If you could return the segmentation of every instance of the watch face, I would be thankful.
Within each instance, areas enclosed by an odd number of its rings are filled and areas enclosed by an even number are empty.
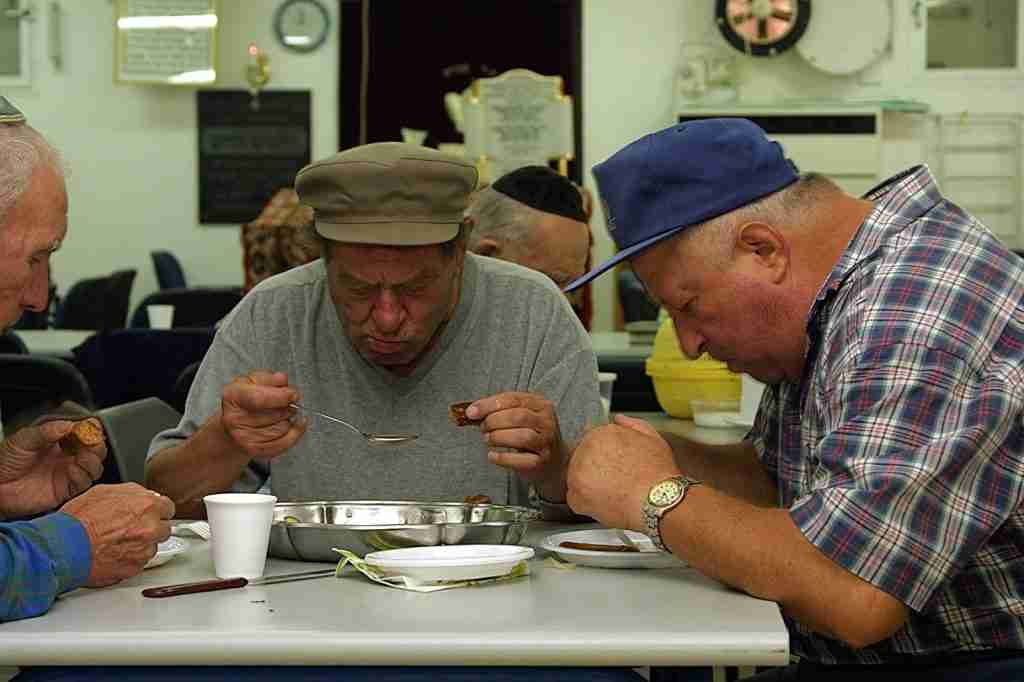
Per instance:
[[[675,501],[682,492],[682,484],[678,481],[674,479],[670,479],[661,482],[654,486],[649,492],[648,501],[655,506],[665,506]]]

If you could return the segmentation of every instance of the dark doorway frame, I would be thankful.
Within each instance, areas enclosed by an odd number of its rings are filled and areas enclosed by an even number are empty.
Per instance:
[[[362,16],[372,0],[339,0],[339,42],[338,131],[339,149],[346,149],[361,144],[360,118],[361,94],[363,86],[364,53]],[[582,108],[583,87],[582,56],[582,0],[518,0],[532,4],[547,3],[569,14],[569,27],[565,38],[569,64],[569,74],[563,74],[565,92],[573,97],[574,147],[575,158],[568,164],[568,176],[574,181],[582,185]],[[457,7],[456,3],[439,2],[432,5],[440,11],[447,7]],[[397,3],[411,0],[375,0],[376,3]],[[458,39],[448,35],[438,34],[438,40]],[[374,103],[371,98],[367,104],[371,116]],[[373,62],[373,50],[370,54],[370,67]],[[380,140],[366,139],[371,142]]]

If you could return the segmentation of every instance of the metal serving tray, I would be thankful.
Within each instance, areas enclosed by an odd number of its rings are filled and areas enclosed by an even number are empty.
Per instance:
[[[305,502],[276,503],[268,553],[273,557],[316,562],[337,562],[340,557],[333,547],[348,549],[360,556],[372,551],[408,547],[462,544],[519,544],[530,521],[539,517],[537,510],[519,506],[454,502],[430,503],[407,501],[315,501]]]

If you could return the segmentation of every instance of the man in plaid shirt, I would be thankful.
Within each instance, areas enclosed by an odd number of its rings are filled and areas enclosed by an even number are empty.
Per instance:
[[[1024,266],[983,225],[943,197],[926,167],[915,167],[856,199],[819,175],[800,176],[779,145],[744,119],[711,119],[674,126],[634,142],[594,169],[618,255],[569,287],[573,288],[625,258],[673,318],[682,350],[692,359],[705,352],[768,384],[753,428],[742,445],[714,447],[663,437],[642,421],[622,417],[585,437],[570,462],[568,499],[573,509],[611,526],[641,530],[710,576],[781,605],[800,664],[758,675],[761,680],[850,679],[913,670],[932,680],[1021,680],[1024,668]]]
[[[81,444],[66,440],[76,423],[58,417],[21,429],[0,443],[0,622],[40,615],[49,609],[59,594],[84,585],[105,586],[139,573],[155,553],[157,543],[169,536],[169,522],[175,508],[169,499],[135,484],[96,487],[83,493],[102,473],[106,444]],[[45,310],[48,303],[49,259],[66,235],[67,200],[58,157],[41,136],[25,123],[24,116],[0,96],[0,329],[14,324],[24,310]],[[58,512],[45,514],[63,504]]]

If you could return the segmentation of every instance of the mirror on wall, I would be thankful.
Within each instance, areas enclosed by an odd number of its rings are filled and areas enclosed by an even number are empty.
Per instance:
[[[1019,25],[1021,0],[926,0],[927,18],[927,69],[932,70],[965,69],[1020,69]]]

